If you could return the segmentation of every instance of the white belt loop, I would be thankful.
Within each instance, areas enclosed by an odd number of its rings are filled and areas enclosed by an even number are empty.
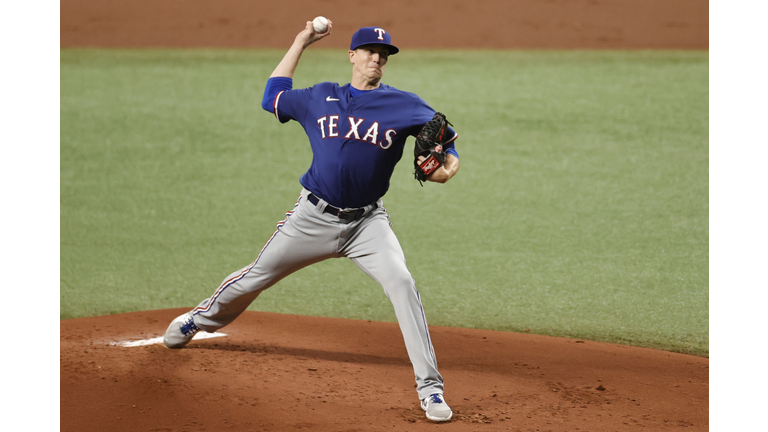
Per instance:
[[[324,214],[325,208],[329,205],[328,202],[316,195],[315,196],[318,201],[316,208],[320,214]]]
[[[318,197],[318,203],[316,207],[319,213],[322,214],[323,214],[328,204],[326,201],[321,198]]]
[[[303,187],[303,192],[302,194],[308,205],[312,206],[317,211],[322,215],[325,209],[328,204],[325,200],[316,195],[315,196],[319,202],[317,204],[313,204],[309,199],[309,196],[314,193]]]

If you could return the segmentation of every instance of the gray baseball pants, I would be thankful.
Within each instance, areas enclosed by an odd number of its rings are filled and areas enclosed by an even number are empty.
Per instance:
[[[437,369],[437,364],[428,329],[426,318],[415,282],[407,268],[404,253],[389,223],[389,217],[379,201],[377,209],[374,205],[367,206],[365,215],[356,220],[348,221],[323,212],[327,203],[321,199],[316,206],[308,201],[309,191],[304,188],[293,211],[287,213],[286,219],[278,224],[278,228],[261,251],[255,262],[229,275],[211,297],[201,302],[192,312],[195,324],[204,331],[213,332],[231,323],[265,290],[292,273],[312,264],[331,258],[348,257],[364,272],[380,284],[391,302],[403,336],[410,361],[413,365],[419,398],[423,399],[434,393],[443,393],[443,379]]]

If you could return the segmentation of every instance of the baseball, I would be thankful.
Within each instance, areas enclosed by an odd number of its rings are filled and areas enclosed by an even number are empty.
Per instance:
[[[325,17],[319,16],[313,20],[313,24],[314,30],[318,33],[325,33],[328,29],[328,21]]]

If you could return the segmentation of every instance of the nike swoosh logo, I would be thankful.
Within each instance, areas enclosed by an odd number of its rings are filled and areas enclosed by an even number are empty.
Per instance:
[[[326,101],[339,101],[339,99],[333,98],[332,99],[329,95],[326,99]]]

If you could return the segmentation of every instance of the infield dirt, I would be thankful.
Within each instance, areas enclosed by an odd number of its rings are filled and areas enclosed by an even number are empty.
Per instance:
[[[173,318],[190,309],[174,309],[61,321],[61,431],[76,431],[406,431],[439,430],[448,431],[593,431],[671,430],[708,431],[708,358],[595,342],[493,331],[440,327],[430,329],[454,418],[449,423],[437,425],[427,420],[417,401],[413,374],[397,324],[255,312],[246,312],[223,331],[225,337],[192,341],[184,350],[170,350],[160,344],[127,348],[113,343],[159,337]]]
[[[446,396],[455,413],[451,422],[437,425],[426,420],[416,400],[413,374],[397,324],[248,312],[223,330],[227,337],[194,341],[183,350],[168,350],[162,344],[127,348],[113,343],[162,336],[169,322],[188,308],[66,320],[60,325],[61,431],[423,431],[607,431],[666,430],[707,431],[709,427],[709,359],[699,357],[588,341],[469,329],[430,327],[437,355],[446,383]],[[354,3],[327,1],[256,2],[245,0],[210,2],[181,0],[114,2],[90,0],[61,1],[61,47],[183,47],[287,48],[305,21],[322,14],[334,20],[334,38],[325,39],[323,47],[344,49],[351,33],[363,24],[361,10],[376,10],[375,22],[393,32],[400,48],[708,49],[708,5],[707,1],[623,0],[428,2],[397,0],[385,3],[364,0]]]

